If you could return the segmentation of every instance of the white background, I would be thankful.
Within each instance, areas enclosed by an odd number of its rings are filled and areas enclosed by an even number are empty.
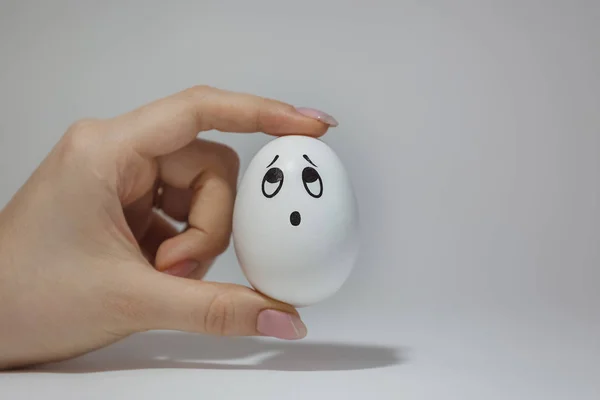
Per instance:
[[[354,182],[361,209],[364,241],[361,259],[346,286],[332,300],[301,311],[310,331],[307,340],[293,343],[247,339],[219,339],[160,332],[141,335],[69,363],[47,366],[40,372],[0,373],[0,398],[101,399],[215,399],[238,398],[285,399],[598,399],[600,386],[600,4],[597,0],[347,1],[41,1],[0,1],[0,205],[5,204],[72,122],[84,116],[109,117],[197,83],[277,98],[298,105],[320,108],[336,116],[341,125],[324,138],[342,157]],[[268,138],[260,135],[212,134],[208,136],[231,144],[241,153],[243,169]],[[214,266],[209,279],[245,283],[231,250]]]

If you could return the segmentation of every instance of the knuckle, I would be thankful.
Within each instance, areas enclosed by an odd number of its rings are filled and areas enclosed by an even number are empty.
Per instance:
[[[212,129],[212,126],[204,120],[204,114],[198,104],[204,103],[209,96],[216,90],[208,85],[196,85],[186,89],[180,93],[181,99],[190,114],[195,120],[199,130],[208,130]]]
[[[99,137],[101,124],[99,120],[91,119],[83,119],[74,123],[68,128],[61,141],[61,150],[64,155],[76,155],[87,154],[97,146]]]
[[[84,118],[74,122],[68,129],[67,132],[72,134],[86,132],[95,131],[100,124],[100,120],[92,118]]]
[[[191,88],[191,90],[196,92],[200,92],[202,93],[207,91],[212,90],[212,87],[208,85],[204,84],[201,84],[197,85],[193,85]]]
[[[191,98],[196,98],[200,97],[201,98],[205,96],[215,89],[210,86],[206,85],[195,85],[185,90],[184,89],[184,94],[188,95]]]
[[[240,159],[238,153],[231,147],[221,143],[220,148],[220,156],[223,161],[226,165],[228,169],[238,170],[240,166]]]
[[[234,149],[230,147],[226,147],[227,151],[227,155],[226,156],[227,160],[233,169],[238,170],[240,167],[240,158],[238,154]]]
[[[213,298],[209,304],[203,321],[204,329],[208,334],[223,335],[228,335],[234,333],[235,329],[235,303],[232,296],[228,291],[217,295]]]

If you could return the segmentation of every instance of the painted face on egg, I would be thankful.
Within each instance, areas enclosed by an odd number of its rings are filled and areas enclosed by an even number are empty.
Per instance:
[[[325,299],[339,290],[351,271],[357,254],[358,215],[355,197],[346,171],[340,160],[330,147],[318,139],[301,136],[286,136],[271,141],[258,152],[250,163],[239,186],[234,210],[233,233],[235,250],[244,273],[253,287],[271,297],[298,307],[310,305]]]
[[[270,199],[276,196],[282,189],[284,182],[285,174],[281,168],[273,165],[280,159],[277,153],[273,160],[267,167],[268,169],[263,178],[262,185],[262,192],[265,197]],[[316,169],[317,165],[310,159],[308,155],[304,154],[301,156],[310,164],[302,169],[301,177],[303,186],[307,193],[312,197],[317,199],[323,196],[323,182],[321,177]],[[302,219],[302,214],[296,210],[290,213],[289,219],[292,226],[300,226]],[[291,168],[290,172],[294,172],[295,168]],[[293,184],[294,182],[288,183]]]

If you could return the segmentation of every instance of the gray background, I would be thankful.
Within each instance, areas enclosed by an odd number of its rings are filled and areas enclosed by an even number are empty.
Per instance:
[[[324,1],[11,1],[0,1],[0,204],[4,205],[73,121],[85,116],[108,117],[198,83],[277,98],[297,105],[322,108],[341,122],[325,139],[345,161],[355,185],[362,215],[364,243],[361,259],[347,284],[332,300],[301,311],[311,333],[305,341],[291,344],[250,339],[221,340],[158,332],[142,335],[70,363],[46,367],[45,373],[0,374],[1,397],[90,398],[219,398],[453,399],[596,399],[600,390],[600,178],[600,1],[578,1]],[[243,168],[268,137],[210,133],[209,137],[227,142],[240,152]],[[222,281],[245,282],[231,250],[216,265],[209,278]]]

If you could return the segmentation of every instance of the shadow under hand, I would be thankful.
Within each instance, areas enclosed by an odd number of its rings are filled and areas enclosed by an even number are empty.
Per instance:
[[[402,352],[397,348],[382,346],[317,342],[284,342],[261,338],[244,337],[236,338],[204,336],[173,332],[161,332],[144,333],[132,336],[116,344],[70,361],[43,366],[35,371],[50,373],[80,373],[165,368],[244,370],[311,371],[329,371],[352,370],[377,368],[399,364],[403,361]]]

